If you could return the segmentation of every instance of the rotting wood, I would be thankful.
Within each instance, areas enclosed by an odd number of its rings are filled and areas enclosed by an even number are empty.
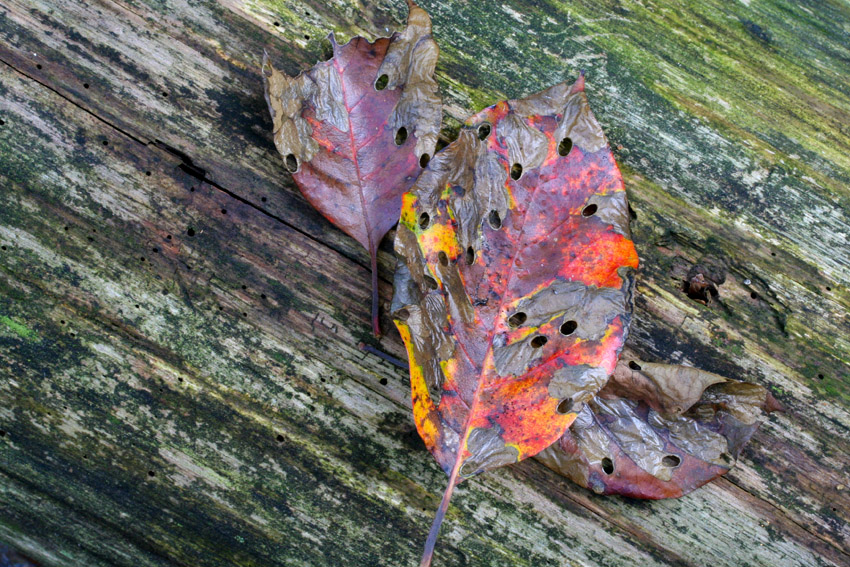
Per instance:
[[[272,149],[261,96],[259,57],[266,46],[295,73],[318,58],[323,33],[374,35],[403,21],[404,6],[339,4],[332,8],[271,0],[188,3],[175,2],[6,2],[0,10],[0,206],[0,337],[4,379],[0,385],[0,538],[31,550],[49,565],[243,564],[414,564],[444,480],[411,429],[406,374],[356,348],[359,340],[403,357],[397,337],[375,343],[369,338],[365,255],[302,203]],[[621,162],[636,219],[632,226],[642,263],[631,346],[642,358],[681,362],[767,385],[790,411],[770,418],[728,477],[676,502],[642,503],[592,496],[533,462],[485,476],[460,490],[437,560],[440,564],[527,564],[772,565],[847,564],[850,538],[848,483],[848,255],[834,245],[848,235],[848,116],[846,6],[823,3],[811,15],[795,3],[642,7],[636,4],[512,2],[490,13],[477,3],[426,2],[444,56],[438,69],[450,122],[501,98],[529,93],[588,68],[590,95]],[[729,268],[717,302],[706,308],[681,293],[682,277],[706,257],[720,258]],[[389,278],[392,257],[383,252],[382,274]]]

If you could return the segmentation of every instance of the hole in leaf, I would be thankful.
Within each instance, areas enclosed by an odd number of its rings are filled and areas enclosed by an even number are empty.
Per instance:
[[[448,258],[445,252],[441,250],[438,254],[438,258],[439,262],[442,266],[447,266],[448,264]]]
[[[541,347],[545,345],[548,341],[547,337],[541,335],[537,335],[531,342],[531,347],[536,349]]]
[[[576,321],[572,320],[564,322],[560,327],[559,331],[563,336],[568,336],[575,332],[578,326]]]
[[[491,126],[487,123],[482,123],[478,128],[477,133],[478,139],[482,141],[486,139],[490,135],[491,131]]]
[[[395,145],[400,146],[405,142],[407,138],[407,131],[405,127],[401,127],[396,133],[395,138]]]
[[[495,230],[500,229],[502,225],[502,221],[500,217],[499,212],[495,210],[491,210],[488,217],[488,221],[491,227]]]
[[[296,172],[298,168],[298,160],[294,154],[290,153],[285,158],[285,166],[288,171],[292,173]]]
[[[405,309],[401,309],[396,312],[395,317],[400,320],[403,321],[407,321],[410,315],[409,311]]]
[[[559,155],[563,156],[567,156],[570,152],[573,146],[573,143],[570,137],[564,137],[560,142],[557,149]]]
[[[522,165],[518,163],[514,163],[511,168],[510,175],[513,180],[517,180],[521,177],[523,170]]]
[[[421,230],[427,229],[430,223],[430,216],[427,212],[423,212],[419,218],[418,224]]]
[[[612,474],[614,470],[614,466],[612,461],[609,457],[602,458],[601,465],[602,469],[605,474],[608,475]]]
[[[426,285],[430,290],[434,290],[438,289],[439,285],[438,284],[434,278],[428,275],[425,275],[424,278]]]
[[[672,468],[679,466],[681,462],[681,458],[676,455],[667,455],[662,458],[662,465]]]
[[[384,74],[378,77],[375,83],[375,90],[379,91],[383,90],[387,87],[388,83],[388,75]]]
[[[574,403],[572,398],[568,398],[561,401],[557,407],[557,412],[561,414],[565,414],[570,412],[572,408]]]
[[[598,208],[596,204],[591,204],[589,205],[588,205],[583,209],[581,214],[585,217],[589,217],[595,214]]]
[[[630,361],[628,364],[628,365],[630,369],[639,371],[642,369],[641,366],[634,361]]]
[[[517,312],[508,319],[508,325],[511,327],[516,328],[522,325],[527,319],[526,313],[522,312]]]
[[[419,163],[421,168],[425,168],[428,164],[430,160],[430,158],[429,154],[425,153],[420,157]]]

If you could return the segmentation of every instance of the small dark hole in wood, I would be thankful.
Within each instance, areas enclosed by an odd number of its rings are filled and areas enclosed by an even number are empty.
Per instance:
[[[2,119],[0,119],[0,126],[5,125],[5,121]]]
[[[150,171],[146,171],[145,174],[147,176],[151,176],[152,174],[152,172]]]
[[[160,94],[164,97],[167,97],[168,95],[168,93],[164,91]]]
[[[634,361],[630,361],[628,364],[628,365],[630,369],[639,371],[642,369],[641,366]]]
[[[245,312],[242,313],[243,317],[247,317],[247,313]]]
[[[829,286],[828,285],[825,289],[827,290],[825,291],[831,291],[831,287]]]
[[[87,89],[89,88],[89,84],[88,83],[84,83],[83,86],[86,90]]]
[[[395,313],[395,317],[400,320],[403,321],[407,321],[410,315],[409,311],[405,309],[400,309]]]
[[[0,437],[4,437],[6,434],[7,433],[3,430],[0,430]]]
[[[823,374],[819,374],[817,375],[818,379],[822,380],[824,379],[824,375]]]
[[[523,169],[522,165],[518,163],[514,163],[511,168],[510,173],[510,177],[514,180],[519,180],[522,175]]]
[[[159,248],[157,247],[153,247],[152,250],[152,252],[157,253],[159,252]]]
[[[448,264],[448,258],[445,252],[441,250],[438,254],[438,259],[439,263],[443,266],[447,266]]]
[[[425,153],[420,157],[419,163],[421,168],[426,168],[430,160],[430,158],[429,154]]]
[[[166,240],[171,241],[172,239],[172,234],[171,236],[170,234],[166,236]]]
[[[285,158],[285,166],[288,171],[292,173],[296,172],[298,168],[298,160],[294,154],[290,153]]]
[[[188,236],[191,237],[195,236],[195,231],[192,227],[188,228],[187,233]]]
[[[388,380],[385,378],[381,378],[379,381],[380,384],[385,386],[386,385],[388,384]]]
[[[267,299],[267,298],[266,294],[261,294],[261,299],[265,299],[263,300]]]
[[[276,436],[276,440],[279,442],[283,442],[284,441],[284,437],[280,434]]]
[[[66,321],[64,320],[60,320],[60,324],[63,325],[67,324],[66,323]]]
[[[388,75],[384,74],[378,77],[376,81],[374,86],[375,90],[379,91],[383,90],[387,87],[388,83]]]
[[[40,70],[42,69],[42,65],[41,64],[37,64],[36,67],[36,68]]]
[[[272,24],[276,27],[279,27],[280,25],[280,23],[279,22],[275,22]]]
[[[147,259],[144,257],[140,257],[140,261],[143,262]]]
[[[548,341],[547,337],[542,335],[538,335],[532,339],[530,344],[532,348],[540,348],[545,345]]]
[[[636,213],[631,206],[631,204],[628,204],[628,211],[630,216],[632,220],[637,220],[637,218],[638,218]]]
[[[561,401],[557,407],[557,412],[561,414],[565,414],[570,412],[572,408],[574,403],[572,398],[568,398]]]
[[[614,466],[612,461],[609,457],[602,458],[601,465],[602,469],[605,474],[608,475],[612,474],[614,470]]]
[[[408,135],[405,127],[400,127],[396,133],[395,138],[395,144],[400,147],[406,140]]]
[[[477,131],[478,139],[482,141],[486,139],[490,135],[491,131],[491,127],[489,123],[484,123],[479,126]]]
[[[475,261],[475,252],[474,250],[471,246],[467,248],[465,255],[465,260],[467,264],[468,265],[472,265]]]
[[[564,322],[560,327],[559,331],[563,336],[568,336],[574,333],[578,326],[576,321],[572,320]]]
[[[771,252],[771,256],[776,256],[776,253],[775,252]]]
[[[65,226],[64,229],[65,231],[69,231],[70,226],[69,228],[69,226]]]
[[[0,250],[1,248],[4,252],[7,249],[5,245],[1,246],[0,245]]]
[[[423,212],[420,216],[418,222],[420,229],[427,229],[430,223],[430,216],[427,212]]]
[[[190,192],[195,192],[195,187],[190,187]]]
[[[262,197],[261,198],[261,202],[267,202],[267,198],[264,196]]]
[[[163,295],[167,295],[168,294],[168,290],[167,289],[163,289],[162,292]]]
[[[438,289],[439,286],[436,280],[432,277],[428,275],[425,275],[424,278],[426,285],[430,290],[434,290]]]
[[[676,455],[667,455],[662,458],[662,464],[667,467],[673,468],[679,466],[681,463],[681,458]]]
[[[155,472],[153,471],[148,471],[148,476],[151,477],[155,477]]]
[[[227,210],[225,209],[221,209],[221,214],[225,215],[227,214]]]
[[[105,146],[108,146],[109,143],[108,140],[103,140],[102,144]]]
[[[760,296],[759,295],[757,292],[753,291],[750,295],[752,299],[759,299]]]
[[[516,328],[522,325],[527,319],[527,315],[523,312],[517,312],[511,316],[508,320],[508,325],[513,328]]]
[[[241,288],[243,290],[247,290],[247,286],[246,285],[242,285]]]
[[[304,36],[305,41],[306,40],[310,40],[310,36],[306,34]]]
[[[585,207],[581,212],[582,216],[586,217],[590,217],[596,213],[598,208],[596,204],[590,204]]]
[[[570,152],[573,146],[573,143],[570,137],[564,137],[560,142],[557,150],[560,156],[567,156]]]
[[[498,211],[494,210],[491,210],[488,217],[488,221],[491,227],[495,230],[500,229],[502,225],[502,221]]]

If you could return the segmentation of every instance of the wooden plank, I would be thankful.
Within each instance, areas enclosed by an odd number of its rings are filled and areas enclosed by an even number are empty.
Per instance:
[[[9,3],[2,9],[0,59],[5,62],[0,89],[2,210],[3,362],[11,369],[0,393],[2,438],[3,538],[39,552],[47,564],[340,564],[414,564],[444,479],[421,446],[409,421],[405,374],[361,353],[355,344],[368,339],[366,256],[308,209],[286,178],[270,143],[257,68],[258,55],[267,45],[291,73],[317,56],[321,30],[373,33],[401,18],[403,7],[281,3]],[[623,163],[636,220],[634,228],[643,265],[632,348],[644,357],[685,362],[768,385],[790,411],[771,418],[728,479],[677,502],[637,503],[588,495],[533,462],[482,477],[460,491],[437,555],[441,564],[597,564],[840,565],[848,562],[848,411],[848,255],[833,252],[847,234],[847,87],[836,78],[848,72],[840,23],[849,21],[844,5],[823,5],[819,17],[784,3],[693,7],[581,4],[538,6],[516,2],[490,14],[475,4],[422,2],[433,13],[443,53],[440,75],[450,123],[503,95],[518,96],[588,66],[591,97]],[[718,306],[695,305],[679,291],[682,274],[708,254],[730,266]],[[397,356],[404,352],[393,335],[379,345]],[[390,255],[383,254],[383,275],[389,277]],[[201,167],[212,186],[191,175]],[[155,139],[185,154],[163,151]],[[33,518],[27,502],[42,502]]]

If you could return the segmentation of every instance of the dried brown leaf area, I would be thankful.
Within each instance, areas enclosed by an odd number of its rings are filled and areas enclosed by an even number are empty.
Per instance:
[[[373,294],[372,322],[374,331],[378,335],[377,266],[377,249],[381,239],[399,218],[402,194],[409,189],[434,150],[441,123],[442,112],[434,72],[439,50],[431,35],[431,22],[427,12],[410,2],[408,24],[404,32],[370,42],[360,36],[341,46],[330,36],[334,56],[293,78],[274,68],[266,54],[263,65],[266,98],[274,125],[274,142],[293,178],[308,201],[334,224],[365,247],[371,255]]]
[[[689,367],[621,360],[608,383],[591,402],[584,407],[570,429],[557,443],[540,453],[539,457],[546,465],[598,494],[616,494],[638,498],[658,499],[682,496],[725,473],[733,467],[741,450],[759,426],[759,419],[763,413],[782,409],[771,394],[762,386],[731,380]]]

